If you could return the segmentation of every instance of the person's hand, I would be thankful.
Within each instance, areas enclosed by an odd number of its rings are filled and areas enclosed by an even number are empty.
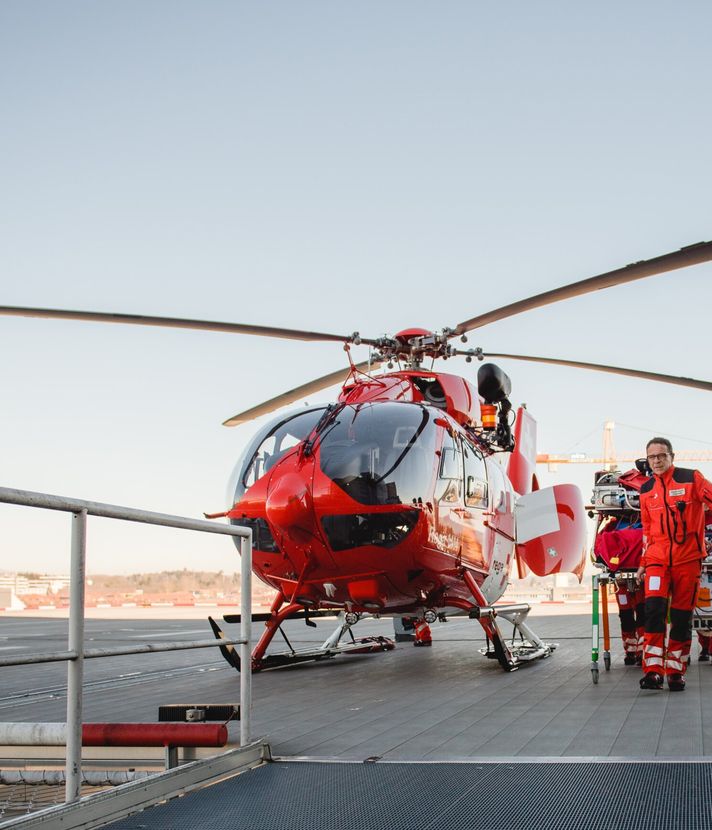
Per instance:
[[[638,585],[642,585],[644,583],[645,567],[641,565],[637,570],[636,575],[636,581]]]

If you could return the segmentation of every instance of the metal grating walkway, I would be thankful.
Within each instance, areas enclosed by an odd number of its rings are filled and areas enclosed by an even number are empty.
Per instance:
[[[545,827],[552,830],[707,830],[712,826],[712,764],[704,762],[666,762],[440,763],[326,763],[274,762],[109,825],[114,830],[179,830],[185,828],[208,830],[425,830],[516,830],[526,827]]]

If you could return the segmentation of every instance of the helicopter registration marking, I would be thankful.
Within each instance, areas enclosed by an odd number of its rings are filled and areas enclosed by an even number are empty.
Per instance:
[[[439,549],[455,553],[459,552],[460,546],[460,540],[454,533],[445,533],[439,532],[431,526],[428,535],[428,541]]]

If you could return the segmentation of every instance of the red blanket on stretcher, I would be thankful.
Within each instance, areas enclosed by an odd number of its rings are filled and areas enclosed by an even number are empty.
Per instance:
[[[642,552],[643,540],[642,528],[627,528],[619,530],[615,530],[615,522],[611,522],[598,533],[594,545],[594,553],[603,560],[611,571],[624,570],[636,570],[639,565]]]

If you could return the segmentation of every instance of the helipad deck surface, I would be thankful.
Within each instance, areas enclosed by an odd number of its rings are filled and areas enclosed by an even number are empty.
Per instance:
[[[508,674],[476,652],[484,643],[479,624],[459,617],[433,627],[435,642],[430,650],[400,643],[395,651],[373,655],[349,656],[257,674],[253,679],[253,733],[268,738],[275,756],[401,761],[551,758],[712,758],[712,664],[698,664],[696,643],[685,693],[643,692],[638,689],[639,669],[623,667],[620,640],[614,640],[612,671],[601,671],[599,685],[592,685],[590,669],[590,621],[587,615],[540,616],[534,610],[529,619],[540,636],[560,643],[553,656]],[[86,721],[156,721],[159,704],[193,702],[229,703],[239,700],[239,675],[222,660],[217,650],[202,650],[86,661],[84,711]],[[66,716],[66,668],[62,663],[3,669],[0,690],[0,721],[63,721]],[[131,642],[201,639],[210,635],[206,621],[194,620],[87,620],[87,647]],[[0,645],[4,653],[41,652],[66,648],[66,621],[0,616]],[[326,638],[334,623],[322,620],[317,631],[294,621],[287,629],[295,647]],[[356,635],[393,633],[390,620],[362,621],[355,629]]]
[[[712,825],[712,765],[705,763],[654,764],[650,763],[454,764],[328,764],[281,762],[257,768],[203,790],[150,809],[107,826],[112,830],[275,830],[507,830],[538,828],[557,830],[706,830]]]

